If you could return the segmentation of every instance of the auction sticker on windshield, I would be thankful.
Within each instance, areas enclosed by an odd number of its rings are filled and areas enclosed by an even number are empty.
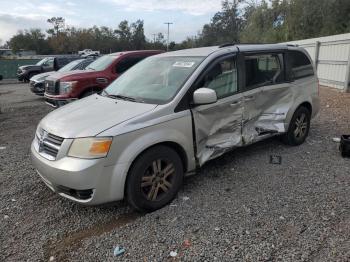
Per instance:
[[[177,61],[179,62],[175,62],[173,65],[173,67],[180,67],[191,68],[195,63],[196,62],[191,62]]]

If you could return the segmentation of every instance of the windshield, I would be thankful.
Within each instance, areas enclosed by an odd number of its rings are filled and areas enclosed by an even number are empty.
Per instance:
[[[53,58],[51,57],[47,57],[43,59],[36,63],[36,65],[40,66],[46,64],[51,64],[49,63],[53,62]]]
[[[88,69],[89,69],[97,71],[101,71],[106,69],[116,58],[116,56],[106,55],[99,58],[95,61],[90,64],[90,65],[85,68]]]
[[[83,59],[77,59],[79,60],[75,60],[69,63],[57,71],[62,72],[67,72],[72,70],[79,64],[83,61],[85,60]]]
[[[150,57],[133,66],[110,85],[106,89],[105,95],[112,97],[123,99],[127,99],[146,103],[163,104],[171,100],[182,86],[186,80],[194,71],[199,64],[203,61],[204,57]]]

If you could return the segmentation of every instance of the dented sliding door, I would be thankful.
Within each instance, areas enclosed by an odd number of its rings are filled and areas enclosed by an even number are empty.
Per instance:
[[[290,83],[285,82],[285,77],[284,54],[279,52],[247,54],[244,58],[245,74],[245,91],[243,95],[244,110],[243,115],[243,125],[242,134],[244,144],[250,144],[276,134],[285,132],[285,121],[287,114],[295,99],[293,90]]]

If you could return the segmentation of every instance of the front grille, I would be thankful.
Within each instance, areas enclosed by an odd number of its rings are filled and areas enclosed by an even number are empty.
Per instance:
[[[56,158],[56,157],[64,140],[64,138],[51,134],[42,129],[41,129],[37,135],[38,145],[39,146],[38,151],[44,156],[45,156],[51,160],[57,159]]]
[[[55,95],[59,94],[59,83],[58,81],[46,80],[45,83],[45,92],[48,94]]]

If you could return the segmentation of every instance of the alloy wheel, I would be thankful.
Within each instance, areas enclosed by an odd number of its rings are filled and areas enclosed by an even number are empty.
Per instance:
[[[304,113],[300,114],[296,119],[295,124],[294,134],[297,139],[299,139],[305,136],[306,135],[308,123],[306,114]]]
[[[163,159],[158,159],[154,161],[149,165],[145,172],[143,176],[142,175],[141,189],[143,193],[147,199],[152,201],[156,201],[160,199],[172,188],[173,184],[173,179],[175,172],[174,164],[170,162]]]

